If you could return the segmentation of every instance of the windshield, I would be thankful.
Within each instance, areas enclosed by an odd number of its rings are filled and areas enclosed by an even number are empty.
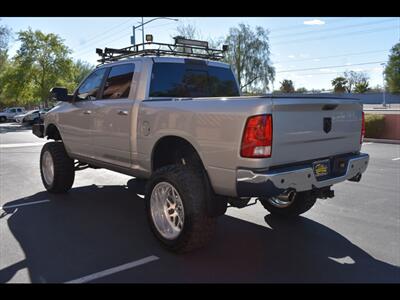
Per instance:
[[[200,64],[167,63],[155,63],[153,66],[149,97],[218,97],[239,96],[238,88],[232,71],[228,68],[209,66]]]

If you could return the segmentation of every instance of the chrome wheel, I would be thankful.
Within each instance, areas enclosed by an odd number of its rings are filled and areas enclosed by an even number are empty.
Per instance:
[[[279,208],[285,208],[291,205],[294,201],[296,194],[295,192],[291,191],[292,192],[285,193],[278,196],[269,198],[268,201],[272,205]]]
[[[53,183],[54,177],[54,165],[52,157],[49,151],[45,151],[42,158],[42,168],[43,176],[46,182],[49,186]]]
[[[177,190],[168,182],[159,182],[153,189],[151,195],[150,202],[151,216],[154,224],[158,232],[165,238],[171,240],[177,238],[183,229],[184,221],[184,210],[181,198]]]

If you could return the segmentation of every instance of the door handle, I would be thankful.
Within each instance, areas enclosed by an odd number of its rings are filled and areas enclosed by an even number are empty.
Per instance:
[[[91,110],[87,110],[82,113],[88,115],[89,115],[93,112]]]
[[[128,111],[126,110],[119,110],[117,114],[120,115],[128,115]]]

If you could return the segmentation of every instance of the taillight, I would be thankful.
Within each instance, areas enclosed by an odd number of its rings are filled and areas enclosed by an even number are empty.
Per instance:
[[[361,129],[360,144],[362,144],[365,134],[365,116],[363,111],[362,113],[362,120]]]
[[[267,114],[265,115],[260,115],[249,117],[246,123],[242,139],[241,150],[241,157],[258,158],[266,158],[271,156],[272,150],[272,115]]]

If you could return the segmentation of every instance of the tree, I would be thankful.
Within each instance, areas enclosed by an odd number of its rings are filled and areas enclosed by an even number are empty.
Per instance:
[[[377,85],[369,89],[369,92],[378,93],[382,93],[383,91],[382,87],[378,84]]]
[[[63,40],[57,35],[51,33],[47,34],[40,31],[35,31],[29,30],[18,32],[18,40],[22,43],[14,59],[16,69],[13,74],[20,80],[17,82],[23,86],[33,83],[33,89],[32,93],[34,97],[44,101],[47,107],[48,102],[49,90],[54,86],[58,85],[59,81],[70,81],[73,75],[72,70],[73,62],[69,56],[70,50],[63,44]],[[20,96],[17,88],[16,99],[18,100]]]
[[[353,92],[356,85],[361,83],[362,84],[368,81],[368,77],[364,72],[346,71],[344,73],[344,77],[346,78],[347,82],[346,89],[349,93]]]
[[[400,42],[398,43],[392,47],[390,57],[389,55],[389,60],[386,66],[384,73],[389,92],[394,93],[400,93]]]
[[[295,92],[300,93],[306,93],[309,91],[304,87],[302,87],[295,90],[297,91]]]
[[[246,92],[263,92],[268,89],[269,82],[274,80],[275,70],[270,59],[270,51],[268,35],[269,32],[261,27],[256,27],[253,32],[249,25],[239,24],[238,27],[230,28],[229,33],[224,42],[228,45],[228,50],[225,54],[224,61],[231,65],[240,85],[240,88]]]
[[[284,79],[281,83],[280,91],[284,93],[294,93],[295,91],[294,85],[292,80],[290,80]]]
[[[6,26],[2,25],[0,27],[0,50],[2,50],[2,51],[7,49],[9,40],[11,34],[11,30]]]
[[[9,40],[11,36],[11,31],[8,27],[4,26],[0,26],[0,75],[4,69],[7,62],[7,57],[8,59],[7,53]]]
[[[348,82],[347,79],[341,76],[339,76],[332,80],[331,83],[334,89],[334,93],[345,93],[346,91],[346,87]]]
[[[187,39],[201,39],[201,34],[199,30],[192,24],[188,24],[182,23],[177,26],[176,31],[178,36],[181,36]]]
[[[73,73],[72,77],[74,86],[71,90],[77,87],[82,81],[94,68],[95,67],[86,62],[79,59],[74,63],[73,69]]]
[[[9,105],[25,105],[34,97],[32,77],[30,73],[24,71],[26,68],[26,66],[17,62],[13,59],[11,60],[6,69],[2,75],[1,82],[1,89],[2,103]]]
[[[354,92],[357,93],[365,93],[370,90],[368,81],[366,80],[359,82],[355,84]]]
[[[3,94],[4,86],[4,74],[9,65],[8,62],[8,55],[7,53],[9,40],[11,36],[11,31],[8,27],[1,25],[0,28],[0,106],[2,106],[5,104],[6,100]]]

